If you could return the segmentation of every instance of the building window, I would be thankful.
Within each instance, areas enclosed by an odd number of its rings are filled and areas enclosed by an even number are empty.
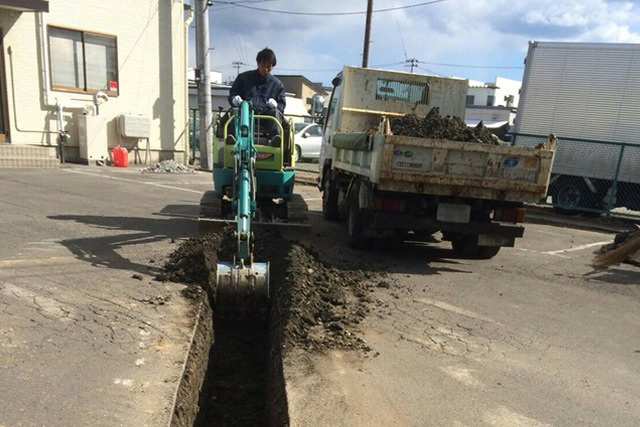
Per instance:
[[[475,96],[473,95],[467,95],[466,100],[466,105],[474,105],[475,101]]]
[[[54,90],[63,90],[78,92],[95,93],[101,90],[112,96],[118,96],[118,77],[116,37],[76,30],[72,30],[55,27],[49,27],[49,43],[51,67],[51,83]]]
[[[495,104],[495,96],[493,95],[488,95],[487,97],[487,101],[486,105],[489,106],[494,106]]]

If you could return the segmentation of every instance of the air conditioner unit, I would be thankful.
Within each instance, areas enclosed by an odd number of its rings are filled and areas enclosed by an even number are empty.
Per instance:
[[[136,138],[140,139],[149,138],[150,134],[150,118],[142,115],[127,114],[123,114],[118,117],[118,127],[121,137]]]

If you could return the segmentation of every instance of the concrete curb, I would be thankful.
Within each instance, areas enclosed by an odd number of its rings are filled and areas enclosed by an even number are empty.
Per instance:
[[[543,207],[530,205],[526,206],[527,212],[526,223],[533,223],[550,225],[554,226],[604,232],[615,233],[637,229],[640,222],[640,218],[636,220],[624,218],[605,216],[594,218],[586,218],[578,216],[566,216],[554,212],[552,207]]]
[[[207,371],[209,349],[212,347],[214,338],[211,321],[212,314],[207,293],[203,290],[199,295],[199,299],[195,303],[194,315],[196,319],[191,332],[187,351],[181,368],[180,380],[177,385],[170,410],[171,416],[166,427],[188,427],[194,424],[199,408],[197,398],[203,385]]]

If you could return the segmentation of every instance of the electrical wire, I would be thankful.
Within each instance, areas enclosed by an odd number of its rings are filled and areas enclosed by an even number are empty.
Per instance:
[[[437,76],[444,77],[446,76],[441,74],[440,74],[428,69],[422,67],[418,65],[415,66],[415,67],[422,70]]]
[[[357,15],[366,14],[366,11],[338,12],[296,12],[292,11],[268,9],[254,6],[250,6],[239,1],[212,1],[212,3],[217,4],[231,6],[235,6],[265,12],[304,16],[336,16]],[[447,1],[448,0],[433,0],[425,2],[409,5],[378,9],[372,11],[372,13],[376,13],[413,8],[430,5]]]
[[[440,63],[434,63],[428,62],[418,61],[419,63],[438,66],[456,67],[461,68],[465,68],[488,69],[525,69],[521,66],[493,66],[471,65],[452,64]]]

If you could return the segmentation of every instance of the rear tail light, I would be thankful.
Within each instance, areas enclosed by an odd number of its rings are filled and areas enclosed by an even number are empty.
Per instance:
[[[521,223],[525,222],[526,216],[526,208],[497,208],[494,212],[494,220],[504,222],[517,223]]]
[[[374,207],[375,211],[378,211],[390,213],[399,213],[403,211],[405,204],[403,200],[389,198],[377,197],[374,200]]]

